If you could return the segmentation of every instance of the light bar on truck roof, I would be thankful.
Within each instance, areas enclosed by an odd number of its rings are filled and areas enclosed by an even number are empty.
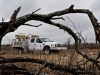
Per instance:
[[[31,35],[31,37],[40,37],[37,35]]]

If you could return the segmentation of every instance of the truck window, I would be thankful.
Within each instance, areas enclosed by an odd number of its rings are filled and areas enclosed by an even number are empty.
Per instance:
[[[43,42],[53,42],[47,38],[41,38]]]
[[[30,43],[34,43],[35,38],[32,38],[30,42]]]
[[[41,39],[39,38],[37,38],[36,41],[36,43],[42,43]]]

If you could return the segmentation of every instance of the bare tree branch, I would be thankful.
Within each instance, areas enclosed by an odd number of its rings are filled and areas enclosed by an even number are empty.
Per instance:
[[[2,16],[2,22],[4,22],[5,18],[4,20]]]
[[[100,51],[96,59],[97,61],[100,57]]]
[[[37,25],[36,25],[24,24],[25,25],[33,27],[38,27],[42,25],[43,24]]]
[[[57,17],[59,18],[51,18],[51,20],[54,20],[59,19],[66,20],[62,17]]]
[[[19,12],[21,8],[21,6],[17,8],[18,9],[14,11],[9,22],[12,22],[16,20],[16,17]]]
[[[79,35],[80,37],[81,35],[81,37],[84,42],[85,43],[86,43],[84,39],[77,29],[73,21],[68,17],[67,17],[69,20],[73,25]],[[80,42],[81,42],[81,41],[80,40]]]
[[[32,14],[40,10],[41,8],[37,9],[36,11],[32,12]]]
[[[40,69],[36,74],[37,75],[39,75],[44,68],[48,66],[46,65],[49,63],[45,62],[47,63],[44,63],[42,67]]]
[[[81,71],[80,72],[81,74],[82,70],[81,72],[82,69],[80,67],[76,66],[71,67],[69,66],[57,64],[50,62],[46,62],[48,61],[38,59],[26,58],[7,58],[4,60],[0,60],[1,65],[2,63],[8,63],[21,62],[31,62],[39,64],[44,65],[37,74],[39,74],[43,68],[47,68],[48,67],[50,69],[55,70],[59,70],[65,72],[67,72],[73,74],[79,74],[77,72]],[[25,71],[27,72],[27,70],[26,69],[22,69],[15,66],[16,67],[12,66],[5,66],[5,71],[6,70],[10,68],[10,69],[14,68],[12,69],[17,69],[17,68],[24,71],[21,72]],[[85,74],[89,74],[89,72],[84,72]],[[3,65],[0,66],[1,68],[3,66],[4,67]],[[9,72],[9,71],[8,70],[8,72]],[[15,70],[15,72],[16,72],[16,71]],[[20,73],[20,72],[19,71],[19,73]],[[29,72],[28,71],[28,73],[29,73]],[[12,67],[12,68],[11,68],[11,67]]]
[[[65,30],[67,32],[74,38],[75,42],[75,49],[77,53],[81,55],[88,60],[95,63],[96,64],[100,63],[100,61],[99,61],[95,59],[94,59],[88,55],[80,51],[79,49],[80,41],[79,43],[80,40],[76,34],[69,28],[68,27],[63,25],[59,23],[55,23],[51,21],[48,22],[48,23],[56,26],[60,28],[61,29]],[[99,68],[98,67],[98,69],[99,69]]]

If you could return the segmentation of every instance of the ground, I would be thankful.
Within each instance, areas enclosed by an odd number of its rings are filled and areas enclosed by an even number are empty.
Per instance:
[[[2,56],[6,58],[14,58],[18,57],[27,58],[31,58],[45,60],[49,62],[52,62],[58,64],[65,65],[69,65],[70,63],[74,65],[77,65],[75,64],[79,62],[79,64],[80,64],[86,61],[86,59],[85,59],[80,55],[76,53],[74,49],[70,49],[61,51],[58,55],[58,53],[52,53],[48,55],[47,55],[42,52],[38,51],[32,52],[34,53],[30,52],[31,53],[26,52],[22,54],[18,54],[18,51],[17,50],[13,50],[9,49],[11,50],[1,50],[0,52],[2,53],[6,53],[0,56]],[[15,63],[17,64],[21,66],[21,65],[26,64],[27,64],[26,68],[27,66],[27,69],[32,70],[36,70],[42,67],[41,66],[41,65],[36,64],[32,63]],[[86,50],[81,50],[81,51],[86,53],[93,57],[94,58],[96,58],[98,54],[98,51],[100,50],[96,49],[88,49]],[[46,73],[52,72],[52,70],[50,70],[48,71],[47,69],[43,70],[47,72]],[[92,64],[90,62],[89,61],[88,65]],[[53,71],[54,74],[56,72],[57,73],[59,72]]]

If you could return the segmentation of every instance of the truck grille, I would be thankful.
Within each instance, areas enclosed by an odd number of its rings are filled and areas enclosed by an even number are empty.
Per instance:
[[[61,47],[61,44],[55,44],[55,47]]]

